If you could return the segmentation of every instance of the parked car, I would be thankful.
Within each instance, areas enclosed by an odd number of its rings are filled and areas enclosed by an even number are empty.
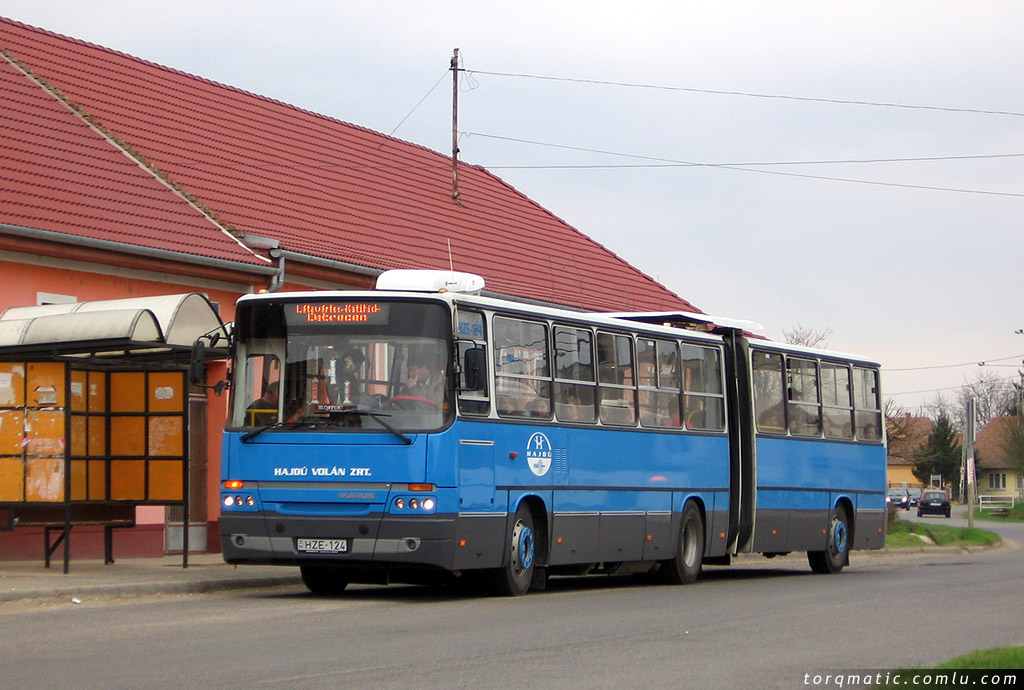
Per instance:
[[[950,501],[946,492],[942,490],[929,489],[924,491],[917,507],[917,514],[919,517],[927,514],[934,514],[943,515],[949,519],[951,511]]]
[[[909,488],[908,491],[910,498],[910,508],[918,505],[922,492],[922,488]]]
[[[908,490],[904,488],[891,488],[887,490],[885,498],[887,505],[895,505],[904,510],[909,510],[910,504],[910,496]]]

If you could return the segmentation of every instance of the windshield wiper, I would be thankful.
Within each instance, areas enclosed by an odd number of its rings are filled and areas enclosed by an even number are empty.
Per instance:
[[[305,426],[312,426],[322,423],[313,421],[286,421],[284,422],[278,422],[252,430],[244,434],[239,440],[244,443],[268,430],[276,428],[289,428]]]
[[[392,416],[389,414],[365,410],[361,410],[356,408],[352,408],[338,411],[342,414],[347,414],[361,416],[368,416],[376,420],[383,428],[391,433],[408,445],[413,443],[412,439],[397,430],[383,419],[383,418]]]
[[[332,425],[338,424],[323,420],[309,420],[307,421],[293,421],[279,422],[258,428],[245,433],[239,440],[243,443],[247,443],[253,438],[268,430],[278,428],[287,428]],[[352,408],[353,409],[335,410],[331,414],[342,414],[372,417],[386,430],[408,445],[414,443],[412,439],[397,430],[382,418],[391,416],[389,414]]]

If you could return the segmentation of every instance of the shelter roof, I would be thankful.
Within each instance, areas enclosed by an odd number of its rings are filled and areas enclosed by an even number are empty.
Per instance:
[[[194,341],[207,334],[215,334],[226,343],[227,334],[223,324],[210,302],[200,293],[7,308],[0,316],[0,358],[21,358],[65,356],[88,356],[103,359],[127,357],[138,357],[167,359],[169,355],[190,355]]]
[[[420,146],[108,49],[0,18],[0,47],[10,59],[1,64],[5,91],[11,89],[17,107],[1,116],[18,134],[16,146],[0,148],[0,168],[16,170],[15,188],[3,195],[17,210],[0,216],[1,223],[114,239],[131,244],[168,247],[239,261],[260,262],[235,241],[247,234],[274,239],[285,252],[372,269],[449,267],[485,276],[491,291],[510,296],[595,310],[699,310],[478,165],[459,164],[459,199],[452,199],[452,159]],[[137,155],[140,165],[109,144],[113,140]]]

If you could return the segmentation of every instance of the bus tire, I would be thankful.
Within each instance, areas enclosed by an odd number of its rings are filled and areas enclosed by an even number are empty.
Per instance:
[[[328,566],[305,566],[300,566],[300,572],[303,583],[311,593],[318,595],[336,595],[342,593],[348,585],[348,581],[340,575],[340,571]]]
[[[661,572],[665,581],[670,584],[691,584],[697,579],[701,571],[704,552],[704,525],[700,510],[692,500],[685,505],[680,526],[680,533],[674,558],[661,562]]]
[[[507,539],[508,558],[505,565],[492,572],[492,586],[494,593],[500,596],[521,596],[529,591],[533,577],[536,554],[536,535],[533,516],[526,503],[520,505],[514,517]]]
[[[828,533],[827,549],[820,551],[808,551],[808,561],[813,572],[819,574],[830,574],[839,572],[849,563],[850,540],[852,536],[847,512],[844,506],[837,506],[832,513]]]

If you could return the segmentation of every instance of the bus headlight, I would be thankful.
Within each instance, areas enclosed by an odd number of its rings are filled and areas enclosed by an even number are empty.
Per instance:
[[[225,508],[240,508],[244,507],[253,508],[256,506],[256,501],[254,495],[247,495],[243,497],[242,495],[223,495],[222,503]]]
[[[392,503],[392,512],[396,512],[423,514],[433,513],[436,508],[436,498],[432,497],[425,497],[421,496],[417,497],[400,496],[395,498]]]

